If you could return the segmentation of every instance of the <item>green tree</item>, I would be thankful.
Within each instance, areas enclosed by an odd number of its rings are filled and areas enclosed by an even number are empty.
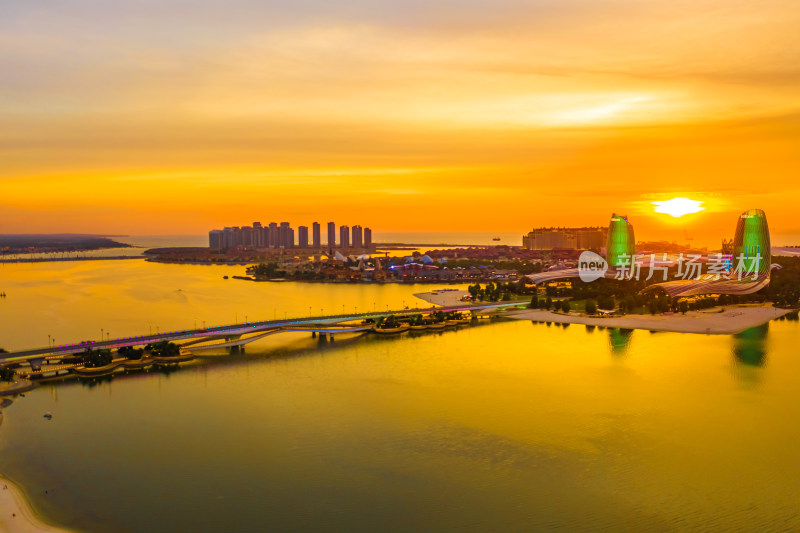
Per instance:
[[[598,298],[597,302],[597,306],[602,309],[611,310],[615,309],[616,305],[615,301],[614,301],[613,297],[604,295]]]
[[[553,305],[553,301],[551,297],[551,296],[548,295],[545,301],[545,308],[549,310],[551,309]]]
[[[571,307],[569,302],[566,300],[562,300],[561,303],[561,310],[566,313],[570,312]]]
[[[597,312],[597,305],[594,300],[587,300],[585,306],[585,310],[587,314],[596,314]]]
[[[531,299],[531,301],[528,307],[532,309],[537,309],[539,306],[538,296],[534,295]]]
[[[80,354],[84,362],[84,366],[87,368],[93,368],[105,366],[109,364],[114,360],[110,350],[104,349],[94,350],[88,347],[87,347],[85,351]]]
[[[468,286],[468,292],[472,298],[474,300],[478,299],[479,294],[481,290],[480,284],[474,284],[476,285],[472,285]]]
[[[14,380],[15,371],[11,368],[7,366],[3,366],[5,367],[0,367],[0,381],[5,381],[10,382]]]
[[[167,341],[160,341],[152,346],[151,350],[153,355],[156,357],[175,357],[180,355],[180,345]]]
[[[685,313],[689,310],[689,306],[686,300],[681,300],[678,305],[679,309],[682,314],[687,314]]]
[[[130,346],[119,348],[118,353],[129,360],[137,360],[141,359],[144,353],[144,349],[140,348],[134,348]]]

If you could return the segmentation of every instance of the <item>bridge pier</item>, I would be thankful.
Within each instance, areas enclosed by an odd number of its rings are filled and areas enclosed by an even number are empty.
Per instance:
[[[28,360],[30,366],[32,370],[36,371],[40,371],[41,370],[43,361],[45,360],[44,357],[40,357],[42,358],[32,358]]]
[[[312,338],[316,338],[317,335],[315,331],[312,331]]]
[[[333,342],[334,341],[334,337],[333,333],[329,333],[329,338],[330,342]]]

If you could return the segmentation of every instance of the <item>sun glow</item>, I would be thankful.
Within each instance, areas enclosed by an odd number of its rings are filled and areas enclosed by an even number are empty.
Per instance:
[[[689,214],[705,210],[705,207],[701,207],[704,202],[681,197],[677,197],[670,200],[664,201],[656,201],[651,203],[655,205],[654,211],[658,213],[664,213],[676,218]]]

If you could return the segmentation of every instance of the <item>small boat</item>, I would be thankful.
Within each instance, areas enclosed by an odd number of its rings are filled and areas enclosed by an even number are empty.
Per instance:
[[[43,416],[45,419],[50,420],[52,419],[52,414],[50,412],[46,412]]]
[[[502,240],[498,237],[496,237],[491,240],[495,241],[499,241]]]
[[[223,275],[223,279],[227,279],[225,280],[229,279],[229,276],[225,275],[224,277]]]

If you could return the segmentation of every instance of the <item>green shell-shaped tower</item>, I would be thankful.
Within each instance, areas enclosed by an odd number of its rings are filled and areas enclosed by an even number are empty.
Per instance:
[[[623,216],[613,213],[611,219],[609,229],[607,236],[606,253],[606,259],[610,267],[630,266],[635,252],[635,242],[633,226],[629,222],[627,216]]]
[[[735,267],[739,261],[739,256],[743,258],[741,269],[762,274],[769,272],[771,263],[771,248],[769,231],[766,216],[762,209],[751,209],[741,214],[737,224],[734,240],[734,251],[733,258]]]

